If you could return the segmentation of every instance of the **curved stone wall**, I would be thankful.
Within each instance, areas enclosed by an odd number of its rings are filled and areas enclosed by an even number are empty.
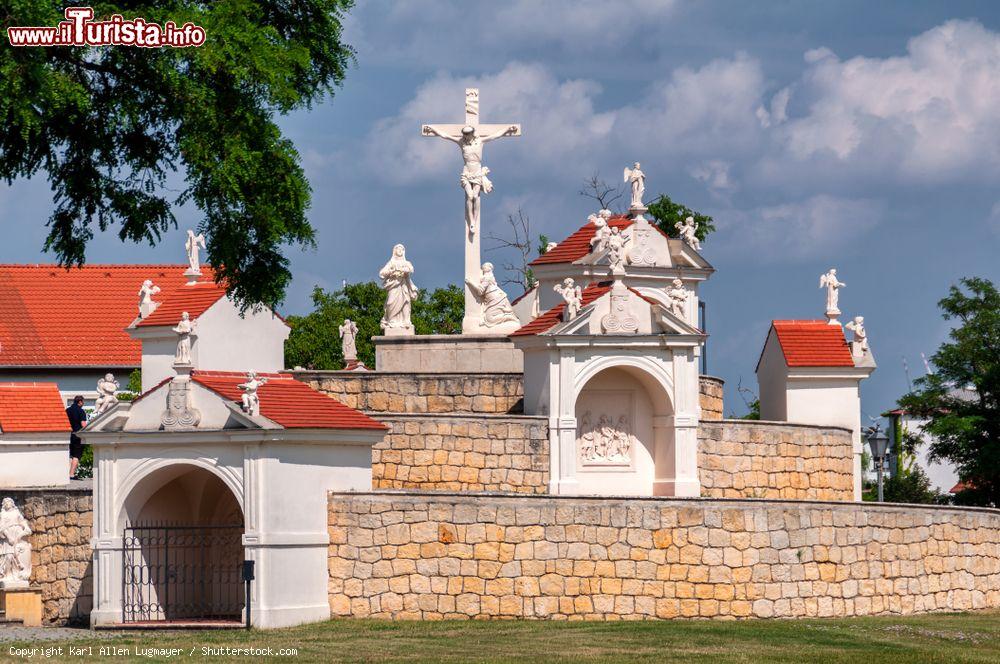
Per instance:
[[[395,619],[486,618],[593,619],[831,617],[1000,608],[1000,510],[867,504],[828,504],[804,502],[582,498],[385,492],[329,495],[329,596],[333,615]]]
[[[702,422],[699,428],[698,465],[703,497],[730,498],[756,498],[843,501],[853,501],[853,466],[851,432],[841,428],[746,420],[722,420],[715,422]]]
[[[723,419],[723,411],[724,380],[717,377],[705,375],[701,375],[699,382],[699,402],[701,410],[701,421],[713,421]]]

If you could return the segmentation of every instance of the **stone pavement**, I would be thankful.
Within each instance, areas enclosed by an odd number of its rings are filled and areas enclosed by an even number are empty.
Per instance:
[[[78,639],[90,639],[107,638],[116,634],[113,632],[100,632],[81,627],[28,627],[12,624],[0,624],[0,642],[35,642]]]

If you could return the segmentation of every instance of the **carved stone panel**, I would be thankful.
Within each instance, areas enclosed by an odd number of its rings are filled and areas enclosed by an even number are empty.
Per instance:
[[[634,430],[634,395],[628,391],[586,391],[579,399],[577,428],[577,456],[581,470],[613,467],[632,468],[635,447],[638,443]]]
[[[175,379],[168,384],[167,406],[161,417],[162,428],[166,430],[183,430],[196,428],[201,419],[201,412],[194,407],[193,403],[191,382],[187,380]]]

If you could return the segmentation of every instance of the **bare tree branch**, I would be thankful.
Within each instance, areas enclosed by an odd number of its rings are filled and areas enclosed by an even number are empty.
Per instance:
[[[515,250],[518,255],[517,262],[506,262],[501,265],[508,275],[517,275],[513,277],[508,276],[501,281],[502,285],[512,284],[520,286],[526,291],[534,286],[535,281],[529,265],[533,249],[530,225],[530,219],[519,206],[516,212],[507,216],[513,237],[502,237],[489,233],[487,238],[497,243],[486,251],[511,250]]]
[[[623,183],[615,186],[609,184],[600,177],[599,173],[595,172],[592,176],[584,180],[584,184],[579,192],[580,195],[595,200],[599,205],[601,209],[607,209],[617,214],[621,213],[621,210],[613,207],[617,201],[621,199],[625,191]]]

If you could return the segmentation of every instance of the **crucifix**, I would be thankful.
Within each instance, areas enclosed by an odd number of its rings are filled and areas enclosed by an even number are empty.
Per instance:
[[[466,223],[465,244],[465,316],[463,320],[463,334],[498,333],[497,329],[482,325],[480,304],[468,283],[478,284],[482,278],[480,256],[480,194],[491,192],[493,187],[488,177],[489,171],[482,163],[484,144],[501,137],[521,135],[520,124],[479,124],[479,89],[471,88],[465,90],[465,124],[422,125],[422,135],[442,138],[456,143],[461,150],[464,164],[459,183],[465,194],[465,219]]]

